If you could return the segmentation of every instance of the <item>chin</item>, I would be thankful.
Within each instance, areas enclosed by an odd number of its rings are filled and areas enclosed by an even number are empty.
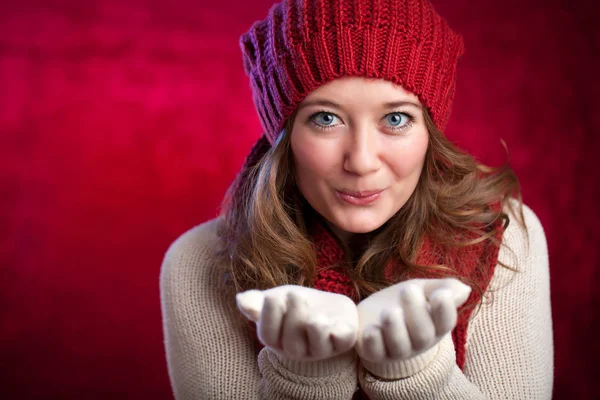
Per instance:
[[[384,218],[376,219],[370,218],[366,220],[362,219],[354,221],[349,220],[341,221],[334,223],[338,228],[346,232],[355,234],[368,233],[374,231],[383,226],[386,221]]]

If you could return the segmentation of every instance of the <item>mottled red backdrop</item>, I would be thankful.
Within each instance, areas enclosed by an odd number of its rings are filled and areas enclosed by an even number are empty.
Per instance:
[[[158,287],[159,264],[168,245],[183,231],[216,215],[219,202],[260,130],[242,65],[237,40],[253,21],[267,14],[269,0],[191,1],[127,1],[23,0],[0,2],[0,392],[3,398],[55,399],[167,399],[171,396],[163,350]],[[437,0],[438,9],[465,38],[467,51],[459,68],[458,91],[448,135],[483,160],[498,166],[504,156],[501,139],[508,145],[512,163],[522,181],[525,201],[536,211],[546,229],[550,253],[556,353],[555,398],[589,398],[600,390],[599,382],[591,379],[599,359],[597,322],[598,292],[598,170],[600,122],[599,118],[599,14],[593,1]]]

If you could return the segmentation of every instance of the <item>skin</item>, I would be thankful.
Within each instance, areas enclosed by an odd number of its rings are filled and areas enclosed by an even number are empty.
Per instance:
[[[309,94],[298,107],[291,134],[291,145],[296,171],[296,182],[300,191],[312,207],[326,219],[337,235],[348,240],[353,234],[372,232],[386,223],[407,201],[416,188],[423,167],[429,139],[424,120],[422,105],[415,95],[388,81],[358,77],[345,77],[324,84]],[[342,200],[338,194],[339,190],[365,191],[384,189],[377,201],[364,205],[354,205]]]

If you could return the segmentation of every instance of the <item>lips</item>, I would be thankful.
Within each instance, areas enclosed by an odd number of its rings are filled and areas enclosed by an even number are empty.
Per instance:
[[[367,191],[354,192],[345,190],[343,191],[338,191],[336,192],[339,198],[347,203],[354,205],[360,206],[369,204],[375,201],[380,197],[383,190]]]
[[[371,196],[378,193],[382,192],[383,190],[360,191],[355,191],[342,190],[338,191],[342,194],[358,198],[361,198]]]

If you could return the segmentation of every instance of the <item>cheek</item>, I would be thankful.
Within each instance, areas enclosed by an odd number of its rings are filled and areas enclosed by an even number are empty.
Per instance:
[[[396,176],[400,178],[404,178],[413,177],[414,175],[419,176],[423,166],[428,145],[428,136],[423,134],[411,141],[398,146],[390,146],[387,153],[390,166]]]
[[[296,170],[299,174],[306,175],[310,175],[315,178],[320,177],[324,177],[329,174],[329,171],[333,169],[335,165],[335,148],[330,149],[322,143],[318,143],[302,138],[292,140],[292,151],[295,162]]]

